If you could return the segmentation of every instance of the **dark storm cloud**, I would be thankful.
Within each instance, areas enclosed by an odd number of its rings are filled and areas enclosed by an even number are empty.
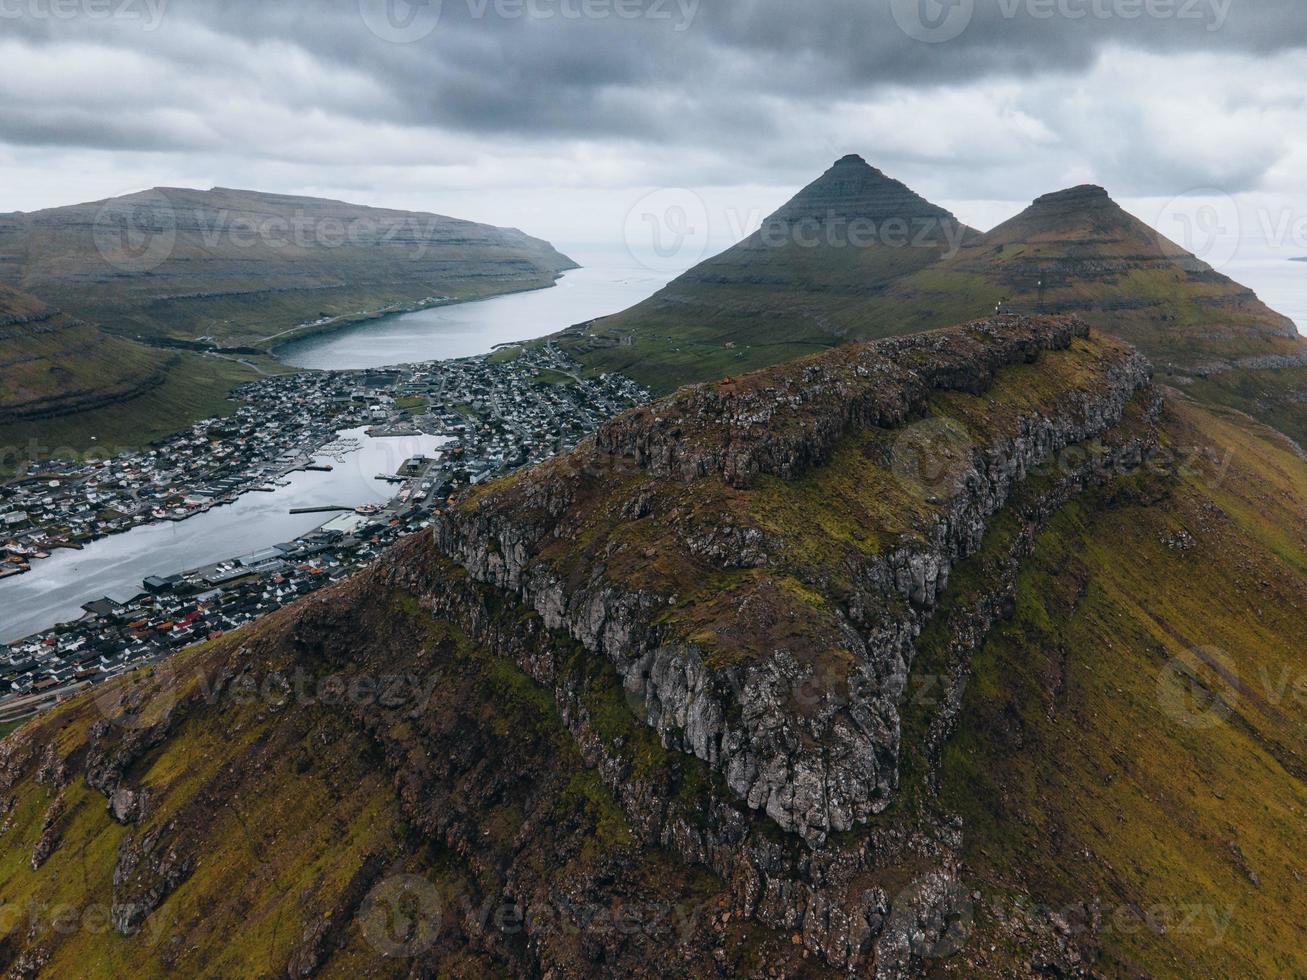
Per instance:
[[[696,120],[718,126],[710,105],[721,98],[746,102],[750,97],[843,98],[885,85],[941,85],[998,76],[1023,76],[1084,70],[1104,44],[1115,43],[1152,51],[1219,50],[1264,53],[1307,44],[1307,15],[1297,0],[837,0],[797,4],[792,0],[746,0],[728,3],[693,0],[374,0],[269,3],[264,0],[98,0],[139,14],[139,20],[35,17],[40,6],[62,0],[0,0],[32,15],[3,23],[7,29],[54,44],[73,37],[132,46],[167,58],[170,39],[193,23],[256,48],[276,39],[302,48],[324,61],[365,73],[392,96],[387,105],[366,108],[396,121],[518,134],[675,137]],[[368,29],[371,21],[435,25],[423,36],[391,42]],[[159,30],[132,29],[147,22],[147,3],[163,5]],[[931,23],[957,24],[931,44]],[[197,53],[186,46],[177,54],[191,65]],[[222,63],[225,51],[211,50],[200,55]]]
[[[1079,120],[1066,94],[1112,51],[1133,52],[1141,59],[1215,53],[1248,63],[1307,46],[1307,13],[1299,0],[825,0],[419,0],[0,0],[0,39],[61,64],[92,48],[105,63],[104,77],[84,85],[84,106],[75,93],[14,92],[0,81],[9,109],[0,108],[0,142],[113,149],[126,146],[200,151],[227,140],[227,152],[300,161],[305,149],[276,139],[287,123],[319,115],[359,129],[386,124],[419,134],[528,145],[580,142],[653,165],[679,152],[682,180],[796,182],[829,153],[860,149],[880,162],[952,164],[959,147],[934,138],[882,147],[847,144],[823,114],[924,94],[968,91],[1014,79],[1022,84],[994,125],[1023,114],[1019,136],[1033,147],[1070,146],[1079,138],[1112,145],[1116,131]],[[1254,185],[1279,158],[1283,148],[1260,142],[1238,161],[1155,145],[1139,149],[1144,170],[1086,143],[1083,154],[1095,169],[1144,189],[1213,178],[1234,190]],[[1127,148],[1154,119],[1121,109],[1142,93],[1124,89],[1079,94],[1119,124]],[[920,103],[915,123],[936,129],[967,126],[975,106]],[[993,183],[992,174],[974,165],[961,171],[970,193]],[[1202,112],[1238,116],[1247,92]],[[1002,157],[1003,151],[976,145],[973,155]]]

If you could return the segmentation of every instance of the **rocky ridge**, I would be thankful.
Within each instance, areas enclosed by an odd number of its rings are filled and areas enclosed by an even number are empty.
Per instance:
[[[1068,319],[1011,318],[940,333],[892,351],[898,370],[874,371],[886,347],[850,348],[774,373],[690,391],[623,418],[579,451],[473,493],[434,534],[413,535],[361,576],[57,711],[0,746],[0,829],[22,868],[5,876],[9,896],[92,877],[116,933],[113,949],[151,972],[389,976],[489,972],[563,976],[1139,975],[1121,956],[1120,904],[1137,898],[1114,883],[1123,850],[1041,819],[1050,806],[1016,809],[1026,783],[1049,784],[1077,814],[1108,789],[1111,815],[1130,788],[1142,724],[1092,761],[1107,770],[1062,786],[1053,772],[1000,787],[978,812],[959,802],[956,765],[975,756],[976,698],[1000,715],[984,731],[1023,757],[1046,751],[1011,715],[1026,710],[1076,734],[1094,714],[1137,703],[1154,739],[1170,737],[1154,706],[1153,643],[1137,640],[1107,699],[1076,711],[1080,690],[1130,619],[1113,611],[1101,632],[1078,637],[1099,593],[1147,602],[1130,579],[1039,578],[1058,547],[1085,548],[1067,529],[1099,519],[1149,526],[1128,552],[1152,545],[1183,564],[1164,542],[1180,527],[1204,564],[1223,519],[1197,476],[1146,463],[1185,435],[1176,393],[1149,385],[1147,365],[1129,348]],[[401,875],[432,881],[445,899],[439,941],[398,959],[369,945],[369,895]],[[410,676],[430,693],[418,703],[296,698],[299,672],[311,678]],[[993,646],[1017,636],[1021,663],[1080,655],[1014,704],[994,691]],[[66,964],[84,948],[58,935],[27,934],[0,946],[0,963]],[[673,932],[592,924],[595,909],[632,912],[635,900],[684,917]],[[847,831],[817,824],[861,787],[847,773],[885,789]],[[735,781],[750,757],[783,759],[764,801]],[[1240,837],[1242,867],[1259,874],[1255,897],[1274,905],[1272,869],[1253,839]],[[890,695],[898,656],[912,678],[943,677],[938,700]],[[1160,939],[1167,959],[1229,953],[1180,934]],[[287,922],[231,960],[238,923]],[[1076,619],[1075,630],[1021,635],[1020,624],[1043,612]],[[1219,494],[1243,493],[1242,464],[1272,450],[1251,442],[1225,475]],[[1066,868],[1067,890],[1025,869],[1048,856]],[[1288,607],[1264,583],[1255,600],[1273,624]],[[515,929],[485,927],[504,901],[524,910]],[[1101,540],[1107,562],[1127,566],[1132,556]],[[794,774],[826,782],[805,800]],[[985,821],[1017,810],[998,839]],[[1261,612],[1239,619],[1240,631],[1260,629]],[[989,855],[1014,847],[1015,871]]]
[[[725,774],[726,782],[742,800],[815,846],[886,808],[897,784],[898,710],[918,633],[929,619],[954,565],[979,549],[988,521],[1030,472],[1067,447],[1098,437],[1117,424],[1131,399],[1150,382],[1148,362],[1122,344],[1101,359],[1102,372],[1077,389],[1059,393],[1056,412],[1023,414],[1001,439],[964,447],[952,478],[935,490],[913,535],[850,561],[851,592],[840,606],[815,613],[783,595],[784,545],[757,526],[736,526],[722,541],[720,528],[692,529],[666,545],[700,557],[717,572],[747,566],[763,572],[735,612],[752,601],[778,605],[791,620],[807,619],[812,633],[720,668],[715,650],[668,622],[667,608],[678,605],[678,575],[634,589],[597,556],[571,569],[558,552],[587,533],[577,523],[597,495],[631,518],[668,521],[642,477],[744,489],[762,474],[793,480],[826,461],[839,441],[862,427],[896,428],[925,415],[932,392],[984,393],[1002,368],[1029,362],[1088,338],[1088,328],[1073,319],[1004,318],[955,330],[850,348],[718,386],[695,388],[616,419],[569,460],[491,490],[448,514],[434,530],[440,548],[476,580],[514,593],[552,629],[563,630],[589,650],[610,660],[666,745],[689,752]]]

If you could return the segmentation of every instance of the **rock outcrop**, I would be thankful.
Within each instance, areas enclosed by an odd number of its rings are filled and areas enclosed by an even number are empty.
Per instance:
[[[629,694],[666,745],[690,753],[719,770],[742,801],[819,847],[831,832],[847,830],[888,806],[897,783],[899,712],[916,638],[930,617],[953,566],[978,549],[991,519],[1026,476],[1065,449],[1101,436],[1119,422],[1128,403],[1151,380],[1148,362],[1122,344],[1096,353],[1095,370],[1045,403],[1018,413],[988,439],[963,446],[946,481],[922,491],[920,517],[913,530],[873,552],[845,555],[838,571],[849,579],[843,603],[804,600],[804,586],[816,589],[834,572],[787,567],[785,532],[736,525],[724,545],[718,517],[683,519],[681,496],[698,494],[700,513],[718,496],[744,492],[761,477],[795,481],[825,463],[851,432],[899,429],[929,412],[932,397],[955,390],[979,396],[993,385],[998,372],[1087,341],[1089,329],[1075,320],[1012,318],[850,348],[732,382],[692,389],[627,414],[608,424],[571,458],[492,489],[447,514],[434,531],[440,548],[475,580],[513,593],[551,628],[563,632],[616,666]],[[694,586],[677,574],[615,571],[611,550],[590,549],[586,540],[596,501],[653,525],[640,544],[651,564],[698,561],[716,575],[748,568],[758,572],[719,613],[785,622],[785,642],[769,648],[761,635],[728,652],[679,625],[720,598],[710,595],[684,602],[677,593]],[[794,589],[792,577],[810,579]]]

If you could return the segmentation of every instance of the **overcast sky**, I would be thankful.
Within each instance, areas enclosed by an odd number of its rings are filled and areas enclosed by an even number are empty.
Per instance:
[[[1307,254],[1307,9],[1302,0],[730,0],[333,0],[0,0],[0,210],[26,210],[107,197],[155,185],[232,186],[336,197],[513,225],[561,244],[620,242],[630,209],[654,188],[689,188],[707,203],[714,242],[731,239],[846,152],[855,152],[974,225],[986,229],[1046,191],[1094,181],[1154,225],[1173,214],[1172,198],[1238,201],[1243,238],[1285,252]]]

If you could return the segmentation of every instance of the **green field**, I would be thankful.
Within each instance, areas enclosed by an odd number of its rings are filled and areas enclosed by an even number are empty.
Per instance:
[[[117,451],[140,448],[189,426],[198,419],[229,414],[237,405],[227,397],[235,386],[261,377],[257,372],[241,364],[219,358],[185,354],[168,373],[163,383],[138,397],[116,404],[85,412],[0,427],[1,466],[5,475],[12,475],[14,461],[80,454],[92,449],[101,454],[113,455]]]

